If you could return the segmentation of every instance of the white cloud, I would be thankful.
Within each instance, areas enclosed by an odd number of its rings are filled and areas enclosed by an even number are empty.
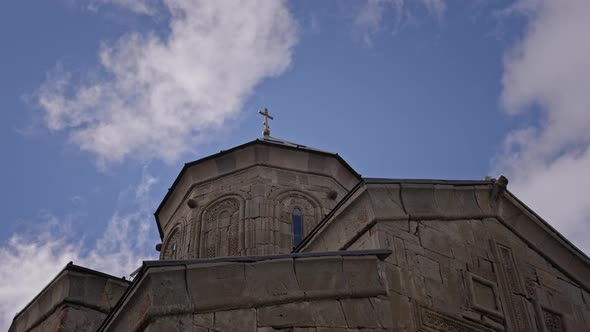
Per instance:
[[[586,192],[590,185],[590,69],[590,46],[587,35],[590,30],[590,3],[586,0],[541,1],[537,0],[526,0],[515,4],[506,13],[512,14],[519,13],[529,20],[524,37],[507,53],[504,66],[502,103],[507,113],[516,115],[527,112],[537,112],[540,116],[540,122],[513,131],[506,137],[503,152],[497,157],[496,165],[497,171],[506,172],[511,180],[511,189],[544,218],[586,252],[590,254],[590,245],[587,241],[590,236],[590,202],[587,198]]]
[[[60,218],[46,211],[42,211],[40,224],[34,231],[23,234],[13,234],[6,243],[0,245],[0,257],[3,267],[0,271],[0,330],[7,330],[15,314],[27,304],[70,261],[83,266],[117,276],[127,276],[141,265],[142,260],[158,259],[153,246],[158,241],[156,229],[149,208],[154,205],[149,198],[149,189],[157,180],[145,170],[140,184],[123,192],[121,197],[134,202],[134,211],[128,213],[120,211],[115,212],[103,233],[92,246],[88,247],[71,232],[68,217]]]
[[[123,7],[140,14],[151,15],[156,15],[157,11],[160,0],[93,0],[88,4],[88,8],[92,10],[98,10],[102,7],[106,5],[113,5]]]
[[[414,22],[414,12],[416,3],[427,11],[432,17],[436,18],[439,22],[443,19],[446,8],[445,0],[420,0],[416,2],[403,0],[367,0],[360,8],[354,18],[354,31],[355,35],[360,37],[370,48],[373,44],[373,40],[378,32],[388,29],[395,33],[406,25]]]
[[[392,7],[396,8],[395,12],[398,16],[403,6],[403,0],[368,0],[360,9],[354,20],[355,32],[359,34],[368,46],[372,46],[375,35],[377,33],[382,29],[385,12]],[[396,17],[396,25],[400,18]]]
[[[513,3],[509,6],[495,12],[495,15],[501,18],[506,18],[512,16],[516,16],[533,14],[537,12],[542,5],[544,0],[518,0]]]
[[[137,12],[151,13],[156,3],[167,10],[170,17],[168,34],[163,38],[155,33],[129,33],[114,43],[102,45],[99,53],[100,65],[105,74],[100,78],[85,78],[78,84],[73,84],[71,75],[59,68],[53,71],[38,92],[38,103],[45,113],[47,127],[53,131],[67,131],[72,142],[84,150],[95,154],[100,165],[121,161],[129,156],[145,159],[157,158],[169,162],[175,161],[181,154],[190,151],[211,132],[236,116],[246,99],[263,79],[281,74],[290,67],[293,48],[297,40],[297,25],[283,1],[218,1],[184,0],[143,1],[135,0],[107,0],[99,2],[126,6]]]
[[[446,4],[444,0],[421,0],[424,6],[428,11],[431,15],[440,20],[444,17],[445,12],[446,8]]]

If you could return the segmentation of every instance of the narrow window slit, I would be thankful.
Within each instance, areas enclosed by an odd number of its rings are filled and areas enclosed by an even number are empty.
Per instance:
[[[303,229],[302,211],[298,208],[295,208],[292,213],[292,217],[293,237],[293,247],[296,247],[302,241]]]

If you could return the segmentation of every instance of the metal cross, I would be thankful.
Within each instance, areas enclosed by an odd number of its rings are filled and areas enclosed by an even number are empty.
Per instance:
[[[263,136],[266,137],[270,136],[270,128],[268,123],[268,119],[274,120],[274,119],[269,113],[266,107],[264,110],[264,112],[259,110],[259,114],[260,114],[264,116],[264,120],[263,124],[264,124]]]

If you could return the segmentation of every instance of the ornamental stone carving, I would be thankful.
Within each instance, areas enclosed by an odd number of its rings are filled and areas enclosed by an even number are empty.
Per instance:
[[[547,332],[563,332],[564,330],[563,324],[562,320],[561,315],[555,313],[547,310],[543,310],[543,318],[546,329]]]
[[[532,331],[531,324],[524,297],[520,294],[524,294],[523,287],[513,254],[512,249],[506,245],[496,242],[495,249],[499,264],[499,277],[503,284],[502,290],[506,301],[505,305],[507,310],[511,330],[521,332]]]
[[[240,235],[240,201],[234,197],[226,197],[214,203],[205,210],[202,215],[200,237],[200,252],[199,257],[205,258],[240,255],[240,243],[239,239]]]
[[[173,260],[181,258],[180,252],[181,246],[181,225],[179,224],[172,230],[171,234],[168,238],[161,253],[161,259],[166,260]]]
[[[419,327],[418,331],[423,332],[445,331],[454,332],[493,332],[495,331],[484,326],[442,313],[425,307],[419,306],[418,311],[418,323]]]

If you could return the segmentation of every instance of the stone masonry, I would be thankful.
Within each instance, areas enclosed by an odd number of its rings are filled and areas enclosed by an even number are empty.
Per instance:
[[[165,263],[159,262],[146,262],[135,283],[99,331],[294,331],[345,331],[349,329],[370,329],[374,331],[383,331],[391,328],[391,309],[387,292],[387,282],[381,272],[383,265],[382,259],[389,255],[388,251],[364,251],[354,252],[265,256],[212,260],[196,260]]]
[[[337,332],[351,331],[550,332],[590,332],[590,259],[507,190],[507,179],[472,181],[377,179],[361,177],[338,155],[267,136],[185,165],[154,215],[162,242],[155,247],[161,252],[159,261],[147,261],[137,270],[132,283],[70,264],[14,319],[10,331],[230,331]]]
[[[218,158],[202,160],[186,165],[173,187],[156,212],[159,227],[164,240],[160,259],[181,259],[208,258],[224,256],[265,255],[291,252],[293,248],[291,222],[291,212],[295,206],[303,211],[304,235],[310,232],[349,190],[359,181],[359,176],[333,155],[310,150],[296,149],[286,145],[278,149],[265,140],[255,144],[249,144],[235,151],[223,152]]]
[[[428,181],[365,179],[363,186],[358,188],[297,250],[301,252],[331,250],[353,250],[375,248],[388,248],[394,253],[385,260],[385,266],[395,331],[590,331],[590,267],[586,256],[574,248],[531,211],[526,209],[516,198],[494,181]]]
[[[113,308],[130,283],[127,281],[75,265],[70,263],[36,297],[14,319],[9,331],[77,331],[88,332],[95,331]]]

